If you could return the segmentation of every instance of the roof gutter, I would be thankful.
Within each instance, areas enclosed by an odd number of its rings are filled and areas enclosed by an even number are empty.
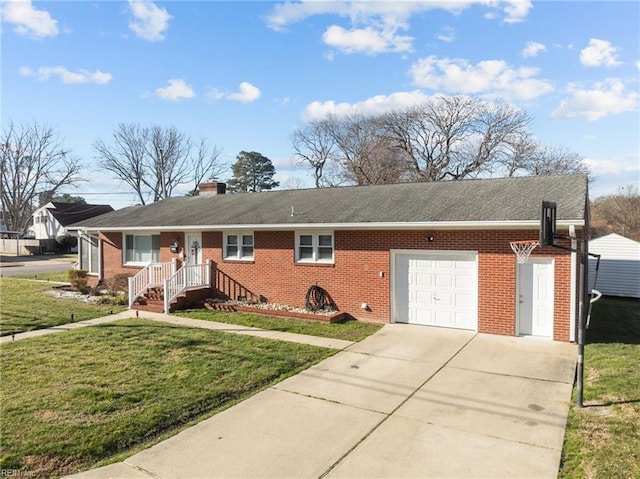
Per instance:
[[[466,230],[489,229],[537,229],[540,225],[539,220],[524,220],[508,221],[450,221],[418,222],[382,222],[360,223],[290,223],[268,224],[232,224],[208,225],[158,226],[97,227],[76,227],[86,233],[101,232],[116,232],[133,231],[137,232],[152,231],[180,232],[187,231],[223,230],[277,231],[305,229],[326,230],[418,230],[422,229],[437,230]],[[557,228],[567,230],[571,227],[577,227],[584,226],[584,219],[576,220],[557,220]]]

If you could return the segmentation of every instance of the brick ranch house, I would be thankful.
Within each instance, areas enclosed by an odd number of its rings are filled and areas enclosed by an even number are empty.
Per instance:
[[[526,263],[519,265],[509,245],[510,241],[538,240],[542,200],[557,202],[557,233],[580,240],[588,229],[588,189],[585,175],[564,175],[489,179],[226,194],[224,183],[201,184],[199,196],[172,198],[144,206],[133,206],[75,224],[80,233],[80,267],[89,271],[95,284],[118,274],[145,276],[140,290],[154,283],[174,288],[162,280],[177,270],[181,289],[198,290],[200,299],[216,295],[235,300],[239,297],[290,306],[304,306],[305,295],[312,284],[326,290],[337,309],[359,320],[434,325],[505,335],[534,335],[561,341],[575,341],[579,312],[583,303],[582,270],[577,253],[553,247],[536,247]],[[568,238],[560,243],[575,248],[578,241]],[[196,265],[205,265],[193,273],[187,272]]]

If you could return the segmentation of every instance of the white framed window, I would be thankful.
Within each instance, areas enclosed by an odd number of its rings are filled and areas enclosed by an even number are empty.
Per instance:
[[[250,261],[254,259],[254,237],[253,232],[229,232],[224,234],[224,247],[223,258],[227,260],[233,260]]]
[[[133,265],[145,265],[151,263],[156,263],[160,261],[160,235],[147,233],[145,234],[125,234],[124,264]]]
[[[304,263],[327,263],[332,264],[334,261],[334,237],[333,232],[328,232],[298,232],[296,235],[296,261]]]
[[[79,235],[79,268],[85,270],[90,274],[96,275],[100,273],[99,268],[99,237],[95,235],[84,236],[86,235]]]

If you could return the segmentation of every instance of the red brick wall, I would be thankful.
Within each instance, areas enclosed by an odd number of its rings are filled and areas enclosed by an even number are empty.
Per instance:
[[[478,292],[478,328],[480,332],[507,335],[516,335],[516,258],[509,245],[509,241],[537,239],[538,231],[334,231],[334,264],[296,264],[295,259],[295,231],[254,231],[254,262],[226,261],[222,259],[222,232],[202,232],[203,260],[210,259],[215,263],[217,283],[223,293],[234,299],[239,295],[264,299],[269,302],[303,307],[305,295],[310,285],[318,285],[327,291],[339,309],[361,320],[389,322],[391,312],[391,249],[440,250],[465,250],[478,252],[479,287]],[[569,341],[570,279],[570,253],[559,249],[548,247],[535,249],[531,255],[554,258],[555,270],[555,305],[554,340]],[[122,267],[122,234],[103,234],[104,271],[106,277],[119,272],[135,272],[136,268]],[[161,236],[161,261],[167,261],[176,256],[167,249],[177,234],[164,232]],[[361,311],[361,303],[368,303],[370,311]],[[427,236],[434,236],[434,242],[427,241]]]

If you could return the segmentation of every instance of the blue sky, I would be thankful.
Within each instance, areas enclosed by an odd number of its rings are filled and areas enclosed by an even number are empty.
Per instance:
[[[91,203],[108,203],[118,208],[135,203],[134,195],[100,168],[92,146],[98,139],[108,142],[119,123],[172,126],[196,139],[204,137],[223,150],[221,160],[230,165],[241,150],[257,151],[273,160],[282,187],[312,187],[311,171],[296,163],[291,145],[291,133],[306,121],[330,113],[376,113],[419,102],[435,94],[460,94],[510,101],[534,118],[532,130],[542,144],[564,147],[583,156],[596,178],[590,194],[594,198],[640,182],[640,1],[594,1],[458,0],[322,2],[218,1],[62,1],[0,0],[2,11],[2,126],[39,121],[53,125],[65,140],[64,144],[86,165],[81,176],[90,180],[64,192],[82,195]]]

